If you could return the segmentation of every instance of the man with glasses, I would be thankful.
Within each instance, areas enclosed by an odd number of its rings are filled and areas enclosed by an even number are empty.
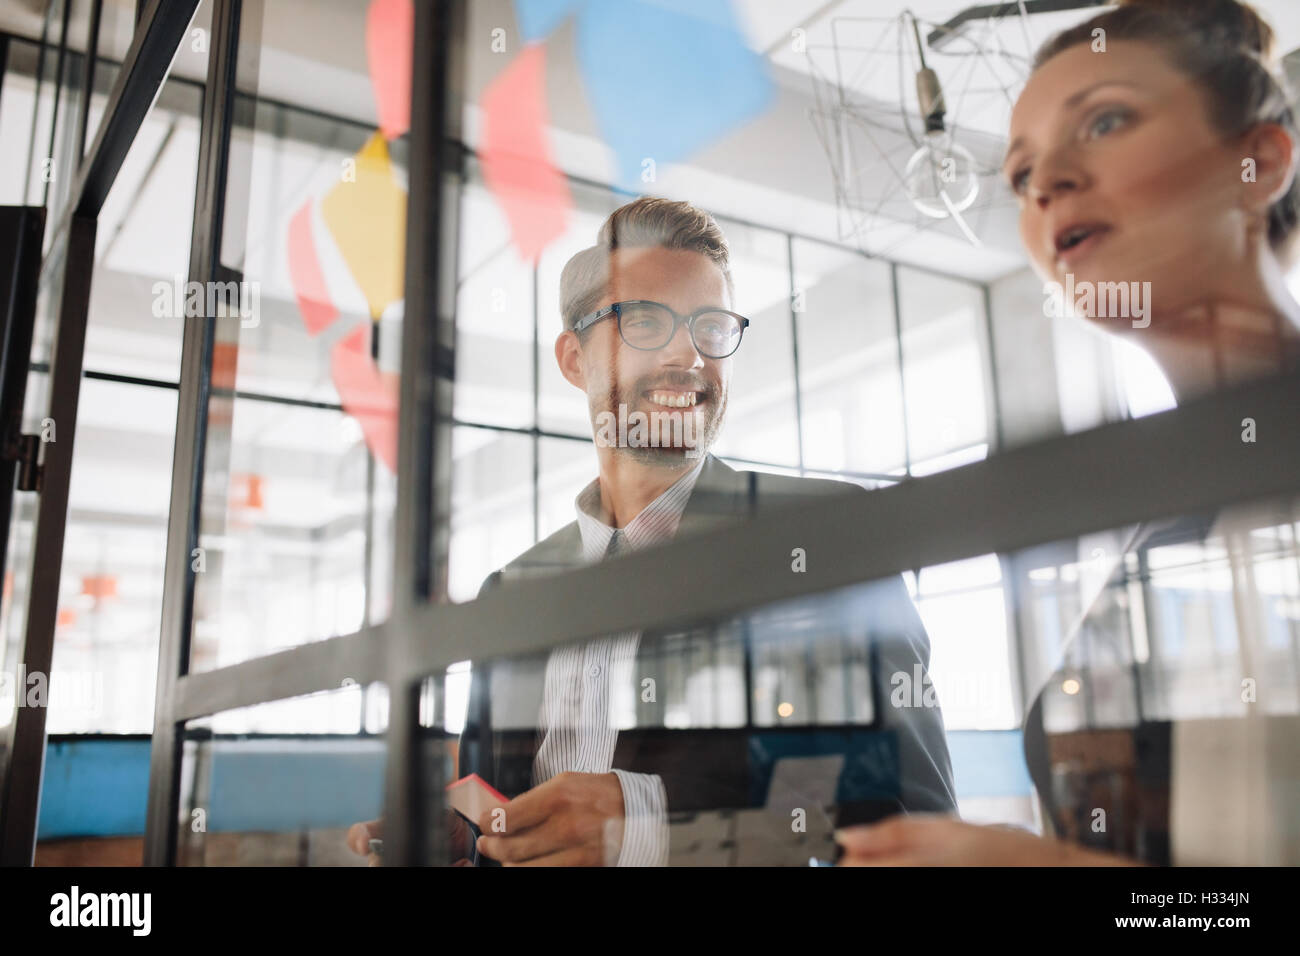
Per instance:
[[[615,210],[601,228],[596,245],[575,255],[562,271],[560,297],[565,329],[555,341],[555,356],[563,376],[588,396],[600,474],[577,496],[575,520],[487,578],[484,591],[515,577],[560,572],[619,553],[669,541],[680,532],[691,532],[815,495],[855,493],[856,485],[735,471],[708,453],[724,422],[734,360],[750,321],[732,310],[734,291],[726,239],[711,216],[686,203],[644,197]],[[519,794],[506,806],[504,833],[487,823],[476,845],[480,859],[531,865],[662,865],[668,861],[668,812],[732,798],[718,780],[735,778],[736,767],[712,766],[704,754],[675,754],[672,765],[639,770],[640,756],[621,745],[614,699],[619,680],[639,691],[644,673],[639,633],[633,631],[554,650],[530,681],[513,662],[475,662],[466,725],[460,743],[460,775],[475,772],[508,794]],[[900,710],[881,706],[876,718],[898,737],[898,810],[955,811],[950,764],[939,709]],[[929,661],[929,641],[899,577],[885,583],[873,615],[890,638],[877,660],[878,683],[893,673],[924,673]],[[511,749],[492,717],[507,706],[538,715],[537,734]],[[876,701],[890,698],[887,686],[876,689]]]

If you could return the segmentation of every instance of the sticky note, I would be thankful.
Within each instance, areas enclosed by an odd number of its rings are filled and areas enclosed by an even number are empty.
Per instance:
[[[368,68],[376,103],[380,130],[386,139],[391,140],[407,132],[410,122],[414,17],[413,0],[371,0],[366,19],[366,48]]]
[[[568,15],[582,6],[585,0],[514,0],[517,23],[526,43],[532,43],[549,35]]]
[[[312,204],[309,199],[290,220],[288,239],[288,265],[291,284],[299,311],[309,334],[314,335],[337,319],[339,312],[331,299],[319,259],[312,233]]]
[[[763,112],[774,100],[774,87],[764,58],[748,47],[729,0],[603,0],[582,6],[577,19],[578,55],[584,86],[605,140],[617,156],[617,178],[624,187],[639,188],[649,159],[657,166],[682,160]]]
[[[448,805],[472,822],[477,824],[483,813],[509,802],[507,798],[476,774],[472,773],[449,785],[445,789]]]
[[[388,305],[402,298],[404,279],[406,192],[395,180],[386,141],[377,131],[351,159],[353,164],[322,199],[321,212],[330,232],[352,275],[364,294],[372,318],[379,318]]]
[[[336,343],[331,352],[331,376],[345,413],[355,418],[361,427],[364,439],[369,450],[395,474],[397,465],[398,441],[398,377],[381,373],[369,351],[371,323],[365,321]]]
[[[545,101],[545,54],[542,45],[530,45],[493,81],[483,94],[484,132],[480,149],[484,182],[501,207],[509,223],[513,242],[524,261],[536,261],[547,244],[564,232],[572,200],[567,181],[553,163],[547,139],[548,116]]]

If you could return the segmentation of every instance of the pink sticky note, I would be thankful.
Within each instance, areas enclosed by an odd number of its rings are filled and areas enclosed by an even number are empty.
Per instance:
[[[355,418],[360,425],[367,448],[395,474],[397,465],[398,433],[398,376],[382,374],[369,352],[370,322],[363,322],[334,345],[331,355],[331,375],[345,412]]]
[[[541,44],[529,44],[483,93],[484,132],[481,150],[483,178],[502,207],[511,226],[512,238],[524,261],[536,261],[547,244],[564,232],[567,214],[572,202],[567,181],[552,161],[546,135],[548,116],[545,100],[545,53]]]
[[[369,72],[376,100],[380,131],[390,141],[408,131],[410,121],[414,11],[412,0],[372,0],[367,13],[366,30],[366,46]]]
[[[483,813],[509,802],[507,798],[476,774],[472,773],[445,787],[448,805],[472,822],[477,824]]]
[[[312,204],[309,199],[290,220],[288,240],[288,264],[291,283],[299,310],[309,334],[315,335],[335,320],[340,313],[332,302],[320,264],[312,234]]]

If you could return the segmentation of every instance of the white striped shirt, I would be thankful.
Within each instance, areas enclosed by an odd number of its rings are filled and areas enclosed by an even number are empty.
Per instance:
[[[635,686],[632,670],[641,633],[633,631],[597,639],[580,645],[557,649],[548,658],[539,727],[543,736],[532,766],[534,787],[562,772],[615,773],[622,788],[625,815],[622,844],[617,860],[618,866],[666,866],[668,859],[667,799],[661,777],[611,768],[619,729],[611,699],[611,672],[620,676],[617,686]],[[594,480],[574,500],[585,562],[591,563],[622,550],[634,550],[673,539],[704,462],[703,456],[698,464],[647,506],[623,529],[614,529],[602,521],[599,479]]]

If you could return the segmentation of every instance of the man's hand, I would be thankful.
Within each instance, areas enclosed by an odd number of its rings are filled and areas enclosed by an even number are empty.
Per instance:
[[[450,858],[456,861],[452,866],[468,866],[472,863],[468,858],[470,833],[464,819],[453,811],[447,810],[444,819]],[[347,845],[354,853],[368,857],[370,866],[379,866],[383,864],[380,855],[370,852],[369,843],[370,839],[383,839],[383,819],[376,820],[354,824],[349,830],[347,836]]]
[[[616,865],[622,844],[624,809],[622,786],[613,772],[600,774],[565,772],[511,800],[499,811],[486,811],[477,823],[482,833],[477,845],[479,852],[506,865],[575,866]]]
[[[850,827],[836,832],[836,840],[845,848],[839,866],[1108,866],[1139,865],[1134,861],[1112,854],[1089,850],[1063,841],[1040,837],[1018,828],[968,824],[951,817],[935,814],[897,815],[874,825]]]

